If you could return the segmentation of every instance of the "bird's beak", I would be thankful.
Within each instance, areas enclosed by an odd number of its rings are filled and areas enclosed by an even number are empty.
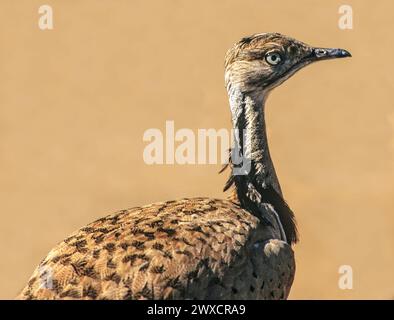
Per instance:
[[[332,48],[313,48],[312,51],[311,56],[311,60],[314,61],[324,60],[340,58],[351,57],[351,53],[344,49]]]

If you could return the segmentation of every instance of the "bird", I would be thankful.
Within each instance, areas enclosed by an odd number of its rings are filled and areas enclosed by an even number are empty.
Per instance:
[[[258,33],[241,39],[230,48],[225,57],[225,85],[228,94],[234,138],[228,162],[221,171],[229,169],[230,174],[224,188],[230,195],[221,199],[201,197],[167,201],[118,211],[95,221],[81,228],[56,245],[38,265],[17,299],[153,300],[210,299],[226,300],[259,299],[287,299],[294,279],[296,266],[293,247],[299,239],[295,215],[284,199],[269,151],[265,123],[265,103],[270,92],[307,65],[323,60],[350,57],[350,53],[343,49],[314,47],[290,37],[277,33]]]

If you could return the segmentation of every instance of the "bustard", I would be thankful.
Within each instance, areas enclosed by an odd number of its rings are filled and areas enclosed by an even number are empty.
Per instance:
[[[295,273],[295,264],[292,246],[298,239],[294,215],[285,202],[269,153],[264,118],[264,105],[269,92],[302,68],[316,61],[351,56],[347,50],[316,48],[278,33],[265,33],[243,38],[228,51],[225,61],[225,78],[236,136],[232,154],[239,156],[240,162],[230,161],[232,173],[224,189],[234,188],[233,195],[226,200],[199,198],[170,201],[124,210],[102,218],[80,229],[53,248],[37,268],[18,298],[23,299],[287,299]]]

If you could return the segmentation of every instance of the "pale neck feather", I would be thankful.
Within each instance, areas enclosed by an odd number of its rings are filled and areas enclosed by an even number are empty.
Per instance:
[[[249,179],[252,184],[257,184],[261,187],[265,188],[271,185],[279,195],[283,195],[281,189],[269,151],[268,143],[265,120],[265,102],[267,94],[263,92],[255,93],[256,92],[244,93],[236,87],[229,85],[228,88],[229,101],[232,115],[232,121],[235,132],[243,133],[243,135],[239,135],[235,137],[235,147],[237,147],[242,157],[252,161],[252,169],[249,174]],[[243,141],[240,140],[243,136]]]

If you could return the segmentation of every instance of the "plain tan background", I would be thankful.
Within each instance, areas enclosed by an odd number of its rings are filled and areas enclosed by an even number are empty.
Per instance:
[[[393,1],[346,1],[354,10],[354,29],[345,31],[338,29],[338,9],[343,1],[275,1],[255,0],[197,1],[177,0],[155,1],[138,0],[122,1],[24,1],[2,0],[0,4],[0,203],[1,213],[0,236],[0,298],[13,298],[24,285],[35,267],[53,245],[80,226],[115,210],[158,201],[188,196],[224,197],[221,191],[226,175],[217,175],[220,165],[150,166],[144,164],[142,135],[147,128],[164,128],[165,120],[174,120],[176,128],[230,128],[230,116],[223,80],[223,57],[228,47],[242,36],[258,32],[280,32],[317,46],[343,47],[352,52],[354,58],[316,64],[300,72],[271,95],[267,105],[267,113],[271,151],[286,198],[298,217],[301,241],[295,248],[298,268],[291,295],[292,299],[319,298],[374,298],[392,299],[394,295],[394,119],[393,38]],[[43,4],[52,4],[54,12],[54,31],[41,31],[38,27],[38,7]],[[353,290],[339,290],[338,285],[338,268],[342,265],[353,266]]]

